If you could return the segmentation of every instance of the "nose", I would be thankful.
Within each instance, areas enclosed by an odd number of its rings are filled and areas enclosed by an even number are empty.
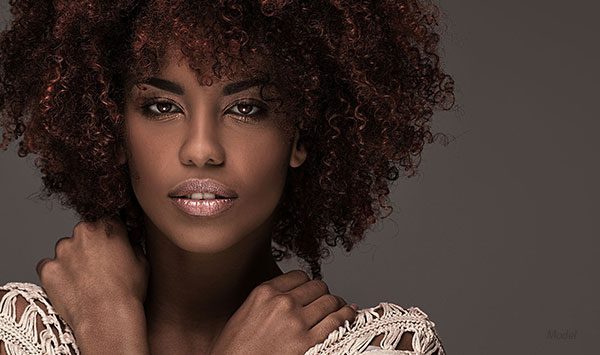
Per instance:
[[[184,141],[179,151],[179,157],[182,164],[200,166],[207,165],[220,165],[224,162],[225,156],[224,148],[221,141],[218,116],[214,113],[204,112],[195,115],[190,118]]]

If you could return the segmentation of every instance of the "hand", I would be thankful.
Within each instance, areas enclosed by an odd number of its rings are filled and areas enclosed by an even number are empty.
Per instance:
[[[92,223],[80,222],[74,228],[72,237],[61,238],[56,242],[54,259],[45,258],[40,261],[36,267],[41,283],[57,313],[77,332],[82,327],[92,328],[112,321],[119,317],[132,316],[138,321],[143,317],[143,303],[145,298],[149,272],[149,267],[141,249],[134,249],[128,239],[125,225],[115,217]],[[131,314],[134,310],[139,313]]]
[[[356,316],[356,310],[347,305],[343,299],[329,293],[327,285],[322,280],[311,280],[306,273],[300,270],[293,270],[263,283],[255,288],[242,305],[229,320],[211,347],[210,355],[261,354],[303,354],[311,347],[325,340],[328,334],[342,325],[347,320],[352,321]]]

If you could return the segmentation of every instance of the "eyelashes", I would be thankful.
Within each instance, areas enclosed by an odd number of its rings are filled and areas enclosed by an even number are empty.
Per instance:
[[[184,113],[177,106],[176,104],[167,100],[150,99],[150,100],[145,101],[141,108],[144,115],[155,118],[162,116],[169,115],[177,113]],[[179,111],[172,111],[173,108],[175,108]],[[167,110],[163,110],[166,106]]]
[[[236,116],[237,119],[243,122],[254,122],[259,121],[267,114],[268,110],[266,106],[256,100],[248,99],[242,99],[232,104],[224,113]],[[173,101],[167,99],[154,97],[147,100],[141,105],[141,110],[144,115],[155,120],[162,120],[167,118],[167,117],[183,113],[183,111],[178,104]]]

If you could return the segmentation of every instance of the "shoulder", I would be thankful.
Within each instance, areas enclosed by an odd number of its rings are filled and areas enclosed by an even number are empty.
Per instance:
[[[72,331],[53,309],[43,289],[36,284],[23,282],[11,282],[0,286],[0,354],[44,354],[48,353],[63,354],[79,354]]]
[[[418,354],[445,355],[443,346],[435,328],[435,324],[424,311],[417,307],[404,308],[396,304],[387,302],[381,302],[377,306],[358,310],[357,315],[353,322],[346,321],[345,325],[332,332],[323,342],[316,345],[307,351],[304,355],[351,354],[365,353],[370,355],[385,354],[409,355]]]

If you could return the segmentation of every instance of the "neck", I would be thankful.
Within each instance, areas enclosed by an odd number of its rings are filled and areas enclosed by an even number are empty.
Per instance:
[[[151,269],[145,304],[149,333],[160,333],[168,327],[170,332],[204,333],[206,342],[218,334],[227,321],[246,299],[250,292],[258,285],[283,273],[275,261],[271,253],[270,225],[267,224],[232,247],[217,254],[199,254],[186,251],[178,247],[162,234],[149,231],[146,241],[146,253]]]

